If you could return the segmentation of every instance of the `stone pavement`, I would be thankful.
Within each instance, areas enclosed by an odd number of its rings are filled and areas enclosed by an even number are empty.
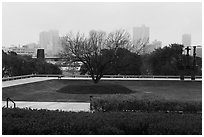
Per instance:
[[[2,88],[7,87],[18,85],[30,83],[42,81],[53,79],[58,79],[55,77],[33,77],[29,78],[19,79],[7,81],[2,81]]]
[[[89,112],[90,110],[90,103],[86,103],[72,102],[37,102],[21,101],[15,101],[16,105],[16,107],[20,108],[24,108],[39,109],[57,110],[68,111],[77,112],[82,111]],[[2,101],[2,107],[6,107],[6,101]],[[13,103],[11,102],[9,102],[9,107],[13,107]]]

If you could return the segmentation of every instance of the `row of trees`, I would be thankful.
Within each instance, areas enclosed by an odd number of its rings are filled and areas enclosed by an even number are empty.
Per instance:
[[[109,75],[119,75],[117,74],[126,75],[139,75],[141,74],[140,67],[142,64],[141,56],[138,55],[138,54],[130,52],[130,51],[124,48],[118,48],[118,49],[115,54],[116,54],[115,60],[109,63],[107,68],[104,72],[104,74]],[[86,65],[82,65],[81,70],[80,69],[81,74],[84,74],[89,73],[90,75],[88,68],[87,69]],[[114,54],[113,51],[105,50],[102,52],[110,52],[110,54]],[[104,53],[104,55],[107,55],[107,53]]]
[[[62,73],[60,69],[56,66],[52,64],[48,63],[44,60],[40,59],[33,59],[32,57],[28,56],[24,56],[18,55],[14,52],[10,52],[6,53],[2,50],[2,77],[15,76],[25,75],[30,74],[60,74]]]
[[[139,54],[141,49],[135,50],[135,47],[144,47],[146,43],[143,43],[140,41],[136,43],[140,45],[132,45],[130,38],[130,34],[123,30],[117,30],[106,35],[106,33],[101,31],[90,31],[88,38],[83,34],[78,33],[75,35],[71,33],[61,38],[61,41],[63,45],[63,51],[61,54],[61,56],[70,62],[82,62],[83,64],[80,70],[81,74],[90,74],[94,83],[98,83],[101,78],[104,74],[125,75],[179,75],[186,65],[186,56],[182,54],[183,50],[183,46],[178,44],[172,44],[167,47],[157,49],[153,52],[149,54],[141,55]],[[28,56],[20,56],[13,52],[6,53],[2,51],[2,76],[13,76],[31,74],[62,74],[61,70],[56,66],[45,62],[45,60],[39,59],[34,59]],[[201,75],[202,62],[201,58],[197,58],[198,69],[197,74]],[[190,57],[190,62],[192,62],[192,57]]]
[[[133,45],[131,42],[129,33],[123,30],[117,30],[119,31],[112,32],[107,35],[103,32],[95,31],[91,31],[88,37],[85,37],[85,35],[78,33],[75,35],[71,33],[62,38],[62,41],[64,50],[62,56],[74,62],[79,61],[83,62],[81,69],[81,74],[90,74],[94,83],[97,83],[104,74],[112,74],[119,75],[117,74],[128,75],[130,74],[133,75],[143,74],[148,75],[179,75],[183,71],[186,64],[186,56],[182,55],[183,49],[183,45],[177,44],[172,44],[167,47],[157,49],[153,52],[149,54],[143,55],[138,54],[139,52],[135,51],[135,47],[138,47],[138,45]],[[201,74],[201,66],[202,68],[201,58],[197,58],[198,67],[199,72],[196,74]],[[144,46],[144,43],[138,42],[140,47]],[[192,61],[192,57],[190,57],[190,61]]]
[[[183,50],[183,45],[177,44],[172,44],[167,47],[161,48],[156,49],[155,51],[149,54],[141,55],[137,55],[139,54],[131,52],[128,50],[123,48],[119,48],[116,53],[117,57],[115,61],[115,62],[110,63],[108,68],[106,72],[104,72],[104,74],[117,75],[119,74],[124,75],[180,75],[181,71],[185,71],[184,67],[188,65],[186,64],[187,60],[186,56],[182,54]],[[197,62],[197,75],[201,75],[201,66],[202,68],[201,58],[198,57],[196,58]],[[83,65],[80,70],[81,74],[84,74],[88,73],[88,68],[84,65]],[[193,62],[193,57],[190,57],[189,59],[191,66]],[[190,72],[186,72],[186,75],[190,75]]]
[[[143,65],[145,66],[149,66],[145,69],[149,70],[149,73],[153,75],[181,75],[179,74],[183,72],[181,71],[185,71],[185,75],[190,75],[191,71],[187,71],[187,66],[189,65],[191,66],[188,66],[192,68],[193,62],[193,58],[191,55],[189,58],[189,64],[187,64],[188,60],[186,56],[187,55],[182,54],[183,52],[183,45],[177,44],[170,44],[170,45],[163,48],[159,48],[150,54],[144,55],[143,58]],[[200,57],[196,57],[197,65],[196,71],[197,75],[201,75],[202,62]]]

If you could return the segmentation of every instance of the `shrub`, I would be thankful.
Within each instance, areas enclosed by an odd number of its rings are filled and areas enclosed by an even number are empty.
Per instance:
[[[179,101],[167,100],[159,98],[143,98],[141,99],[132,97],[131,95],[127,95],[126,98],[120,98],[120,96],[119,95],[116,95],[112,96],[107,96],[94,98],[93,103],[93,109],[96,111],[144,111],[148,112],[161,111],[174,111],[193,112],[197,112],[202,111],[202,102],[195,102],[197,101],[191,102],[183,102]]]
[[[188,114],[166,113],[154,113],[138,112],[139,113],[131,112],[95,112],[97,113],[77,112],[79,113],[73,112],[51,111],[45,110],[19,109],[19,108],[14,109],[10,109],[2,108],[2,135],[23,135],[21,134],[29,135],[81,135],[79,134],[88,135],[99,135],[103,134],[106,135],[117,134],[119,135],[124,134],[129,135],[133,135],[164,134],[201,134],[202,128],[202,114]]]
[[[97,134],[102,135],[121,135],[126,133],[122,130],[119,130],[118,128],[110,126],[104,126],[102,127],[97,130]]]

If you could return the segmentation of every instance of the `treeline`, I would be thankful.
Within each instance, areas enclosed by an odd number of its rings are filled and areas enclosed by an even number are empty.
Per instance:
[[[2,77],[7,77],[24,75],[33,74],[60,74],[62,73],[60,69],[56,66],[52,64],[48,63],[44,60],[35,58],[34,60],[31,56],[24,56],[18,55],[14,52],[10,52],[6,53],[2,50]]]
[[[118,48],[118,49],[116,52],[116,56],[105,68],[103,73],[106,74],[111,75],[115,75],[119,74],[124,75],[137,75],[141,73],[139,65],[140,66],[142,65],[142,61],[140,56],[136,54],[131,52],[128,50],[124,48]],[[111,56],[114,56],[114,51],[112,50],[104,49],[102,52],[102,56],[101,54],[100,58],[104,58],[100,60],[103,60],[105,63],[106,61],[107,60],[112,60],[108,58],[114,58]],[[82,65],[80,70],[81,74],[85,74],[88,73],[88,67],[84,65]],[[97,67],[93,65],[91,65],[94,67]],[[96,65],[98,65],[97,63]]]
[[[116,56],[115,60],[111,62],[104,73],[104,74],[111,75],[180,75],[181,71],[185,72],[185,75],[190,75],[190,72],[185,70],[186,66],[187,66],[187,56],[182,54],[183,50],[183,45],[177,44],[172,44],[163,48],[159,48],[149,54],[146,54],[140,55],[136,53],[131,52],[128,50],[124,48],[119,48],[116,52]],[[196,67],[196,75],[202,75],[202,60],[200,57],[196,57],[197,66]],[[82,64],[81,71],[80,69],[81,74],[86,74],[88,71],[86,66]],[[193,63],[193,57],[191,56],[190,55],[189,60],[190,67],[192,67]],[[108,58],[107,54],[108,53],[104,54],[104,58]],[[105,52],[110,52],[112,51],[106,50],[102,51]]]
[[[109,60],[114,54],[117,56],[105,67],[103,74],[106,75],[180,75],[181,71],[185,71],[185,75],[191,75],[191,71],[186,71],[187,63],[187,56],[182,54],[183,50],[183,45],[175,44],[170,45],[163,48],[159,48],[149,54],[144,54],[140,55],[132,52],[127,49],[123,48],[118,48],[115,54],[113,50],[104,49],[101,54],[100,58],[105,58],[102,60]],[[34,59],[29,56],[24,56],[18,55],[14,52],[5,53],[2,49],[2,77],[15,76],[31,74],[62,74],[62,71],[56,66],[52,64],[48,63],[44,60],[40,59]],[[202,75],[202,60],[200,57],[196,57],[196,70],[195,68],[196,75]],[[88,67],[82,64],[80,71],[81,74],[89,74]],[[190,55],[189,60],[190,68],[193,64],[193,57]],[[96,66],[91,66],[96,68]],[[97,65],[99,64],[94,64]]]
[[[155,51],[150,54],[144,55],[143,58],[143,69],[149,71],[147,72],[153,75],[178,75],[182,72],[180,71],[184,71],[185,75],[191,75],[190,69],[187,70],[188,67],[192,68],[193,66],[193,56],[189,56],[189,64],[187,63],[188,61],[186,55],[182,54],[183,50],[183,45],[176,44],[172,44],[167,47],[161,48],[156,49]],[[195,71],[197,76],[198,75],[202,75],[202,70],[201,72],[202,64],[202,60],[200,57],[196,57],[196,62],[197,65]]]

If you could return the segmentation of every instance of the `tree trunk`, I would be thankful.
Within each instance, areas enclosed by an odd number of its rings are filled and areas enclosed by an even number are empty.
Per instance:
[[[95,79],[94,82],[96,85],[99,81],[99,79]]]
[[[101,77],[98,75],[94,76],[96,75],[92,74],[91,73],[92,81],[96,84],[100,81]]]

